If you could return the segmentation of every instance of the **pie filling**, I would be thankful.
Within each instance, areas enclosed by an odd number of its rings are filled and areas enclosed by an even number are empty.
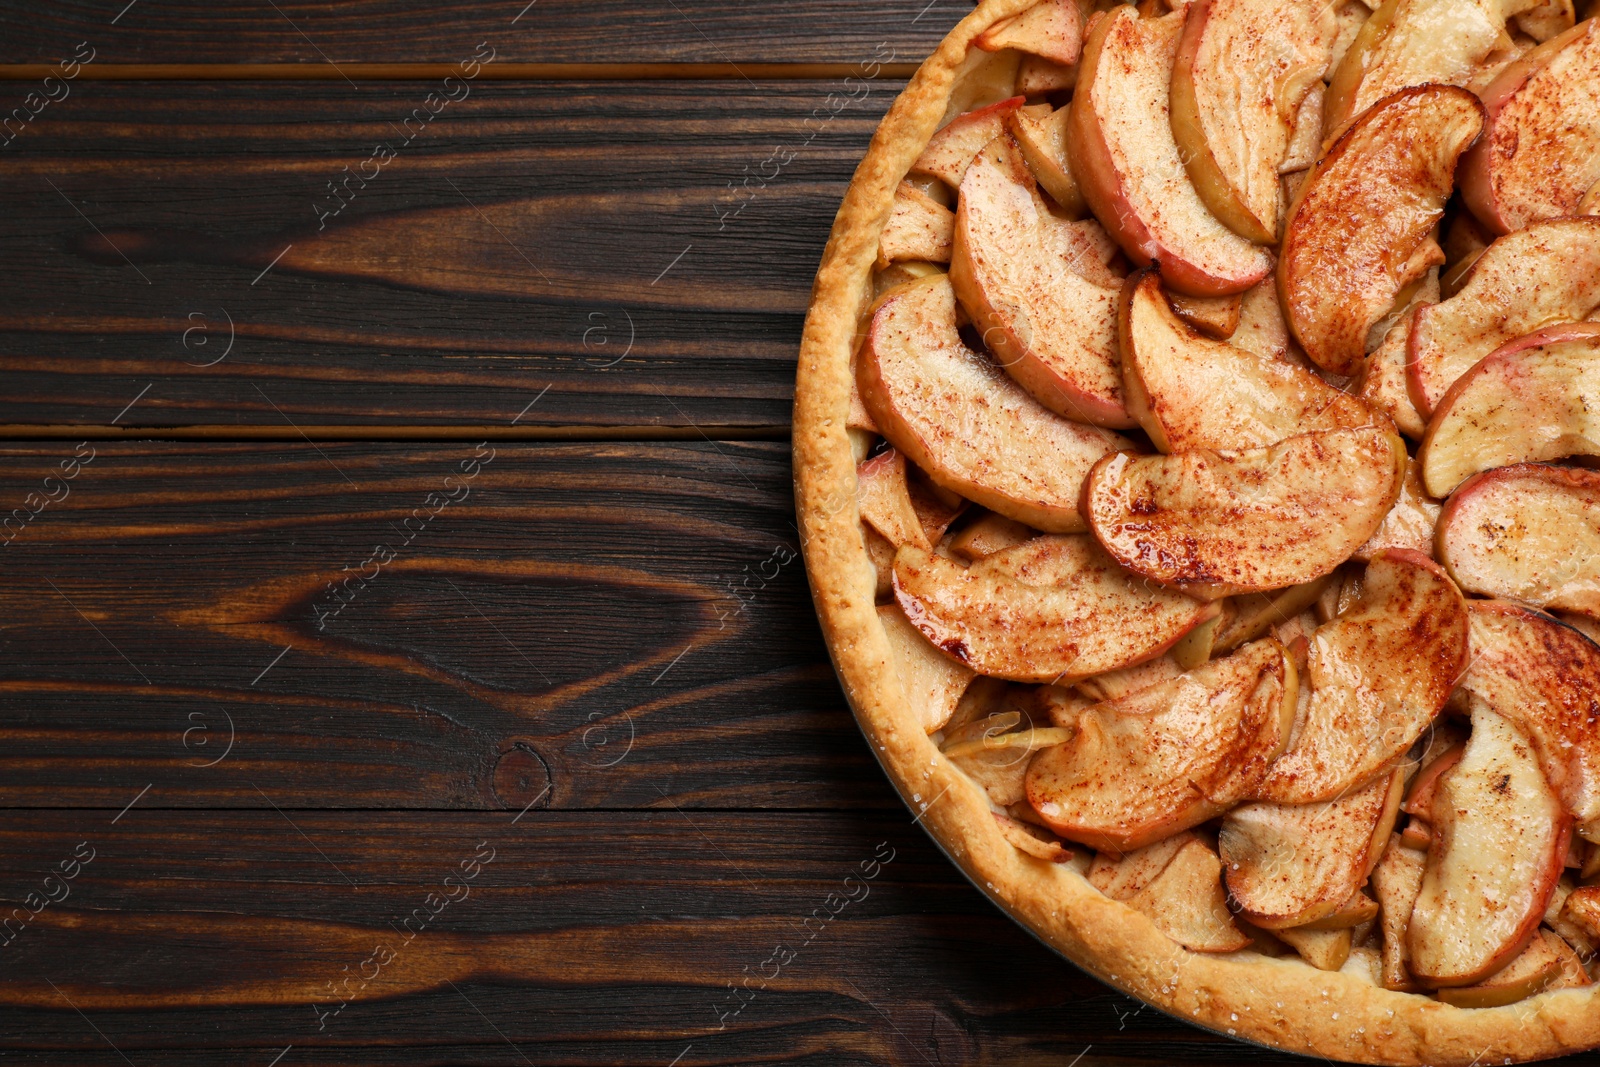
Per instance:
[[[874,303],[861,325],[850,420],[863,539],[901,687],[933,743],[987,794],[1003,839],[1037,862],[1067,864],[1189,951],[1289,956],[1463,1008],[1490,1007],[1593,981],[1600,942],[1600,644],[1600,430],[1600,274],[1600,136],[1600,23],[1557,1],[1389,0],[1372,11],[1356,0],[1204,0],[1181,6],[1044,0],[978,37],[945,121],[901,183],[879,242]]]

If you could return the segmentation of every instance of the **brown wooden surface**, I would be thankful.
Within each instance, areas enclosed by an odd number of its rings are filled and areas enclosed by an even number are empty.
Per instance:
[[[0,151],[0,523],[0,828],[0,1061],[29,1064],[1054,1064],[1293,1063],[1193,1029],[1111,992],[1036,943],[968,885],[931,844],[884,779],[845,708],[814,621],[793,527],[787,432],[795,350],[811,278],[840,194],[899,82],[968,5],[830,0],[435,5],[406,0],[136,0],[5,3],[0,28],[0,117],[41,86],[44,69],[90,41],[95,62]],[[483,40],[496,59],[319,232],[315,205],[402,123]]]

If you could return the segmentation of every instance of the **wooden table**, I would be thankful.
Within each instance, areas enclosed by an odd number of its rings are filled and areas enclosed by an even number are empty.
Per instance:
[[[1109,991],[1031,940],[962,880],[891,792],[847,713],[814,621],[793,524],[787,428],[796,345],[813,273],[843,186],[902,80],[966,8],[959,0],[470,4],[272,0],[0,1],[4,176],[0,501],[0,636],[0,898],[0,1059],[27,1064],[858,1064],[1294,1062],[1197,1031]]]

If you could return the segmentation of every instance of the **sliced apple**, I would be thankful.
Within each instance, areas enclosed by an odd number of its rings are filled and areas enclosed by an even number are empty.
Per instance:
[[[1004,134],[984,148],[969,167],[961,185],[950,277],[955,293],[1001,365],[1046,408],[1077,421],[1122,428],[1135,425],[1126,410],[1116,355],[1116,291],[1090,283],[1063,254],[1062,243],[1053,231],[1076,225],[1055,217],[1044,207],[1013,138]]]
[[[1458,685],[1530,735],[1548,778],[1572,815],[1582,824],[1600,818],[1600,684],[1600,648],[1581,633],[1539,613],[1506,602],[1469,601],[1471,660]]]
[[[1092,701],[1099,702],[1115,700],[1150,686],[1170,681],[1185,672],[1173,655],[1167,654],[1130,667],[1078,680],[1073,688]]]
[[[1520,31],[1539,43],[1543,43],[1572,28],[1576,19],[1576,12],[1573,0],[1546,0],[1537,6],[1515,16],[1513,20]]]
[[[1074,857],[1074,853],[1055,838],[1040,828],[996,812],[994,817],[1003,838],[1020,851],[1035,858],[1054,863],[1069,863]]]
[[[1088,536],[1044,537],[991,555],[969,567],[908,545],[897,555],[894,567],[894,595],[911,622],[933,644],[979,673],[1018,681],[1051,682],[1114,670],[1160,655],[1189,630],[1216,612],[1216,608],[1173,591],[1151,588],[1119,569]]]
[[[1426,432],[1426,421],[1411,398],[1407,371],[1412,310],[1420,303],[1436,304],[1440,296],[1439,269],[1431,267],[1403,308],[1393,312],[1373,328],[1373,332],[1381,336],[1381,340],[1365,359],[1355,384],[1355,393],[1373,407],[1387,414],[1402,433],[1413,439],[1420,439]],[[1369,335],[1369,346],[1374,338]]]
[[[1425,986],[1472,986],[1510,963],[1534,937],[1560,875],[1571,832],[1571,821],[1545,778],[1527,735],[1509,720],[1480,704],[1472,712],[1472,730],[1463,759],[1442,778],[1433,809],[1438,838],[1432,849],[1407,933],[1412,972]]]
[[[1581,323],[1547,328],[1510,343],[1484,359],[1454,384],[1436,409],[1418,454],[1423,485],[1430,494],[1443,499],[1474,473],[1520,463],[1555,460],[1576,455],[1600,455],[1600,413],[1585,399],[1600,395],[1600,323]]]
[[[1066,153],[1066,126],[1070,116],[1070,104],[1054,109],[1048,103],[1024,107],[1012,113],[1006,125],[1015,139],[1029,168],[1038,184],[1070,218],[1081,218],[1088,210],[1071,172]]]
[[[1079,505],[1083,481],[1090,467],[1103,454],[1131,446],[1121,435],[1064,419],[1044,408],[988,359],[966,347],[956,328],[954,292],[945,276],[933,276],[886,294],[872,315],[866,341],[858,358],[858,381],[862,399],[883,434],[938,484],[994,511],[1042,530],[1069,531],[1085,528]]]
[[[1293,928],[1275,931],[1275,934],[1295,949],[1306,962],[1319,970],[1336,971],[1344,967],[1351,954],[1353,941],[1351,929],[1323,930]]]
[[[1581,988],[1595,984],[1585,968],[1584,958],[1562,934],[1553,929],[1540,932],[1559,959],[1559,970],[1557,976],[1545,987],[1546,991],[1552,991],[1571,988]]]
[[[1234,924],[1227,907],[1220,876],[1220,862],[1215,852],[1203,840],[1191,839],[1184,844],[1157,877],[1126,901],[1129,906],[1147,915],[1162,932],[1184,947],[1197,952],[1232,952],[1248,947],[1253,941]]]
[[[892,447],[880,454],[859,464],[857,468],[857,502],[861,517],[895,547],[909,543],[925,548],[931,548],[909,492],[905,458]]]
[[[1318,920],[1302,925],[1301,929],[1312,929],[1333,930],[1355,928],[1375,921],[1381,912],[1377,902],[1358,889],[1354,891],[1348,899],[1333,912]]]
[[[1221,613],[1201,624],[1187,634],[1174,646],[1170,656],[1177,666],[1184,671],[1192,670],[1208,661],[1217,650],[1216,641],[1223,617]]]
[[[1280,3],[1273,0],[1197,0],[1188,6],[1171,78],[1171,125],[1193,186],[1212,214],[1239,235],[1262,245],[1276,242],[1281,213],[1279,168],[1287,156],[1300,107],[1314,86],[1319,87],[1338,28],[1331,5],[1320,3]]]
[[[1311,86],[1297,112],[1287,151],[1278,168],[1280,176],[1309,170],[1321,153],[1322,140],[1321,133],[1325,94],[1325,84],[1318,79],[1313,79]],[[1279,196],[1280,214],[1287,208],[1287,200]]]
[[[1435,535],[1442,507],[1438,500],[1427,495],[1422,487],[1417,464],[1408,461],[1400,495],[1375,534],[1354,555],[1357,560],[1369,560],[1384,549],[1403,549],[1433,558],[1435,547]]]
[[[1582,320],[1600,308],[1600,218],[1586,217],[1542,222],[1494,241],[1476,260],[1464,286],[1448,300],[1416,311],[1408,341],[1408,382],[1412,400],[1424,416],[1432,413],[1450,387],[1479,361],[1514,340],[1550,326]]]
[[[1181,848],[1189,842],[1199,838],[1193,831],[1186,830],[1146,846],[1123,853],[1097,853],[1087,875],[1087,880],[1105,896],[1118,900],[1127,900],[1142,890],[1162,872]]]
[[[1456,159],[1477,136],[1482,124],[1482,104],[1464,88],[1426,86],[1401,91],[1373,105],[1335,141],[1306,177],[1290,207],[1277,272],[1280,295],[1291,330],[1313,363],[1333,373],[1350,376],[1360,369],[1370,330],[1395,304],[1402,292],[1444,259],[1432,233],[1451,192]]]
[[[1389,845],[1372,873],[1372,887],[1380,906],[1382,941],[1382,985],[1389,990],[1411,991],[1417,987],[1408,970],[1409,955],[1406,932],[1414,905],[1421,889],[1427,860],[1426,852],[1405,847],[1397,837],[1391,837]]]
[[[1340,797],[1370,780],[1421,736],[1447,702],[1468,656],[1468,615],[1460,592],[1437,564],[1413,552],[1386,550],[1375,555],[1367,567],[1360,600],[1315,632],[1310,643],[1308,676],[1311,698],[1293,746],[1278,760],[1255,794],[1261,799],[1290,804],[1308,804]]]
[[[1077,67],[1059,65],[1034,55],[1022,55],[1017,74],[1015,90],[1018,94],[1031,98],[1072,89],[1076,83]]]
[[[1426,820],[1433,819],[1433,807],[1438,788],[1443,776],[1457,765],[1465,753],[1465,740],[1443,749],[1430,759],[1424,756],[1423,765],[1409,786],[1402,810],[1412,816]]]
[[[1577,925],[1581,931],[1594,940],[1600,941],[1600,886],[1588,886],[1575,888],[1569,895],[1562,908],[1561,917],[1568,921]]]
[[[1228,339],[1230,343],[1263,358],[1288,361],[1298,365],[1304,360],[1290,355],[1292,340],[1279,302],[1275,279],[1267,278],[1241,295],[1240,320],[1237,328]]]
[[[1142,20],[1131,7],[1119,6],[1097,19],[1088,36],[1067,129],[1071,167],[1085,200],[1129,256],[1142,266],[1158,262],[1164,281],[1175,290],[1193,295],[1224,295],[1243,291],[1266,276],[1271,264],[1266,253],[1227,228],[1206,207],[1187,174],[1169,116],[1169,87],[1184,17],[1181,12]]]
[[[1038,536],[1038,532],[1030,527],[999,515],[990,513],[968,524],[949,540],[949,547],[958,556],[969,561],[974,561],[1002,550],[1021,544]]]
[[[1438,536],[1441,558],[1455,580],[1465,591],[1548,609],[1558,608],[1600,617],[1600,471],[1521,464],[1492,470],[1469,479],[1457,489],[1443,513]]]
[[[1488,1008],[1514,1003],[1541,992],[1562,974],[1564,956],[1558,948],[1559,938],[1547,931],[1539,931],[1526,947],[1507,965],[1487,978],[1470,986],[1439,989],[1438,996],[1439,1001],[1461,1008]]]
[[[947,728],[942,752],[958,768],[984,790],[993,804],[1003,808],[1022,802],[1025,798],[1024,779],[1032,753],[1070,739],[1070,731],[1053,727],[1017,727],[1023,723],[1021,711],[1011,710],[972,721],[961,728]]]
[[[1081,711],[1073,740],[1035,755],[1027,776],[1028,799],[1045,823],[1060,835],[1105,851],[1125,852],[1153,842],[1221,814],[1251,792],[1286,743],[1293,716],[1297,681],[1294,666],[1279,643],[1268,638],[1175,679]]]
[[[1600,180],[1600,21],[1590,19],[1533,49],[1503,70],[1482,93],[1488,117],[1483,138],[1462,160],[1460,175],[1461,194],[1473,213],[1498,234],[1519,230],[1536,221],[1576,214],[1587,192]]]
[[[1166,293],[1167,299],[1177,317],[1191,327],[1207,337],[1216,340],[1226,340],[1237,330],[1241,318],[1242,306],[1242,294],[1220,297],[1194,297],[1179,293]]]
[[[889,604],[877,607],[879,620],[887,634],[893,655],[893,664],[910,706],[917,711],[924,732],[932,734],[945,726],[974,676],[974,671],[941,654],[910,624],[897,606]]]
[[[1389,842],[1404,787],[1403,771],[1396,768],[1368,784],[1330,801],[1306,804],[1246,803],[1230,811],[1223,819],[1218,842],[1227,888],[1244,918],[1254,925],[1274,931],[1289,927],[1302,927],[1333,916],[1356,894]]]
[[[941,263],[949,263],[954,229],[954,213],[909,183],[903,181],[896,192],[890,217],[880,238],[877,266],[881,271],[895,261],[904,259]]]
[[[1308,371],[1207,338],[1179,319],[1163,293],[1158,275],[1148,268],[1130,277],[1118,300],[1117,330],[1128,409],[1158,448],[1166,453],[1198,449],[1248,449],[1275,444],[1289,437],[1316,431],[1374,425],[1373,413],[1364,403],[1334,388]]]
[[[925,174],[942,180],[953,189],[959,188],[967,168],[983,147],[1004,132],[1007,118],[1024,104],[1024,97],[1015,96],[958,115],[936,132],[911,168],[912,174]]]
[[[863,521],[858,524],[863,540],[863,547],[874,573],[874,597],[877,602],[885,601],[892,594],[892,568],[896,547],[892,544],[867,523]]]
[[[1077,63],[1081,50],[1083,28],[1077,0],[1041,0],[1037,4],[1014,16],[999,21],[980,34],[974,41],[978,48],[992,52],[1009,48],[1044,58],[1055,63],[1068,66]]]
[[[1329,574],[1372,536],[1398,496],[1407,453],[1392,429],[1377,426],[1304,434],[1264,448],[1229,451],[1196,450],[1165,456],[1110,455],[1095,465],[1084,487],[1086,514],[1094,534],[1118,562],[1138,574],[1206,596],[1279,589]]]
[[[1373,12],[1333,73],[1325,102],[1324,137],[1330,141],[1378,101],[1405,89],[1424,85],[1463,86],[1506,37],[1506,16],[1533,7],[1533,0],[1388,0]]]

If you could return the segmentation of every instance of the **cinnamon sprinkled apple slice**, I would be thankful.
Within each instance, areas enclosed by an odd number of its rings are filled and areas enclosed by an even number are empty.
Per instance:
[[[1196,450],[1164,456],[1109,455],[1095,465],[1085,485],[1085,506],[1092,531],[1115,559],[1135,573],[1206,596],[1273,590],[1304,583],[1330,573],[1374,533],[1398,496],[1406,457],[1404,445],[1391,428],[1375,426],[1304,434],[1264,448],[1229,451]]]
[[[1438,564],[1415,553],[1390,549],[1376,554],[1367,567],[1359,600],[1313,633],[1308,651],[1310,700],[1293,746],[1275,764],[1255,796],[1291,805],[1332,800],[1370,780],[1421,736],[1449,698],[1468,656],[1468,619],[1462,595]]]
[[[1068,254],[1098,264],[1077,236],[1080,224],[1055,217],[1043,203],[1013,138],[1002,134],[983,149],[968,168],[960,187],[950,279],[958,298],[1000,364],[1044,406],[1067,418],[1116,428],[1135,425],[1126,411],[1116,353],[1116,290],[1096,285],[1085,277],[1086,265],[1070,261]]]
[[[1251,793],[1287,741],[1296,702],[1297,673],[1282,645],[1268,638],[1172,680],[1081,711],[1072,740],[1036,754],[1026,777],[1028,800],[1044,822],[1062,836],[1107,851],[1126,852],[1174,834],[1224,812]]]
[[[1420,307],[1414,314],[1408,340],[1407,375],[1411,398],[1424,416],[1432,413],[1453,384],[1481,360],[1510,342],[1546,327],[1583,320],[1600,308],[1600,217],[1579,217],[1538,223],[1494,241],[1476,259],[1464,285],[1446,301]]]
[[[1199,296],[1239,293],[1258,282],[1271,269],[1267,253],[1228,229],[1206,207],[1187,172],[1169,117],[1169,88],[1185,15],[1181,11],[1155,18],[1140,18],[1131,6],[1118,6],[1098,19],[1087,39],[1067,130],[1070,164],[1086,202],[1131,258],[1141,265],[1158,264],[1164,281],[1175,290]]]
[[[1168,590],[1152,589],[1117,567],[1089,536],[1072,535],[1043,537],[993,554],[968,567],[914,546],[904,546],[894,560],[894,595],[909,620],[934,645],[978,673],[1028,682],[1051,682],[1119,669],[1160,655],[1188,631],[1216,613],[1217,607]]]
[[[1278,0],[1199,0],[1189,5],[1178,46],[1171,84],[1171,118],[1174,135],[1197,193],[1214,215],[1234,232],[1258,244],[1276,241],[1281,212],[1280,167],[1289,151],[1296,118],[1307,95],[1320,84],[1338,28],[1330,3],[1283,3]]]
[[[1043,407],[985,356],[966,347],[956,328],[956,302],[948,278],[939,275],[908,284],[887,294],[874,311],[865,344],[858,357],[858,380],[862,400],[885,436],[936,483],[994,511],[1040,530],[1064,532],[1084,529],[1079,503],[1083,481],[1091,465],[1104,454],[1132,445],[1116,433],[1063,419]]]
[[[1514,341],[1480,362],[1452,386],[1434,414],[1418,455],[1423,485],[1434,497],[1445,498],[1470,476],[1485,470],[1526,462],[1550,461],[1576,455],[1600,455],[1600,410],[1587,399],[1600,396],[1600,323],[1582,323],[1547,328]]]
[[[1506,966],[1535,937],[1567,854],[1572,824],[1545,778],[1528,737],[1509,720],[1479,703],[1472,713],[1472,732],[1463,758],[1442,778],[1434,806],[1436,836],[1407,932],[1411,971],[1420,981],[1432,987],[1473,985]]]
[[[1291,329],[1313,363],[1336,374],[1352,375],[1360,369],[1369,333],[1408,287],[1445,259],[1432,233],[1453,187],[1455,161],[1480,133],[1483,110],[1475,95],[1461,88],[1425,86],[1401,91],[1371,106],[1327,151],[1304,180],[1289,211],[1277,274],[1280,294]]]
[[[1565,609],[1600,618],[1600,472],[1542,465],[1520,465],[1492,470],[1469,479],[1455,491],[1442,514],[1438,537],[1441,559],[1462,589],[1486,596],[1504,598],[1547,609]]]
[[[1207,338],[1180,320],[1163,293],[1157,274],[1148,268],[1130,277],[1118,300],[1118,336],[1128,407],[1159,449],[1168,452],[1196,449],[1244,449],[1274,444],[1289,437],[1320,430],[1368,426],[1377,422],[1370,408],[1306,370]]]
[[[1600,19],[1589,19],[1528,52],[1506,68],[1481,92],[1488,116],[1484,138],[1463,158],[1459,180],[1464,201],[1476,216],[1497,233],[1510,233],[1538,220],[1577,213],[1586,194],[1600,182]]]

